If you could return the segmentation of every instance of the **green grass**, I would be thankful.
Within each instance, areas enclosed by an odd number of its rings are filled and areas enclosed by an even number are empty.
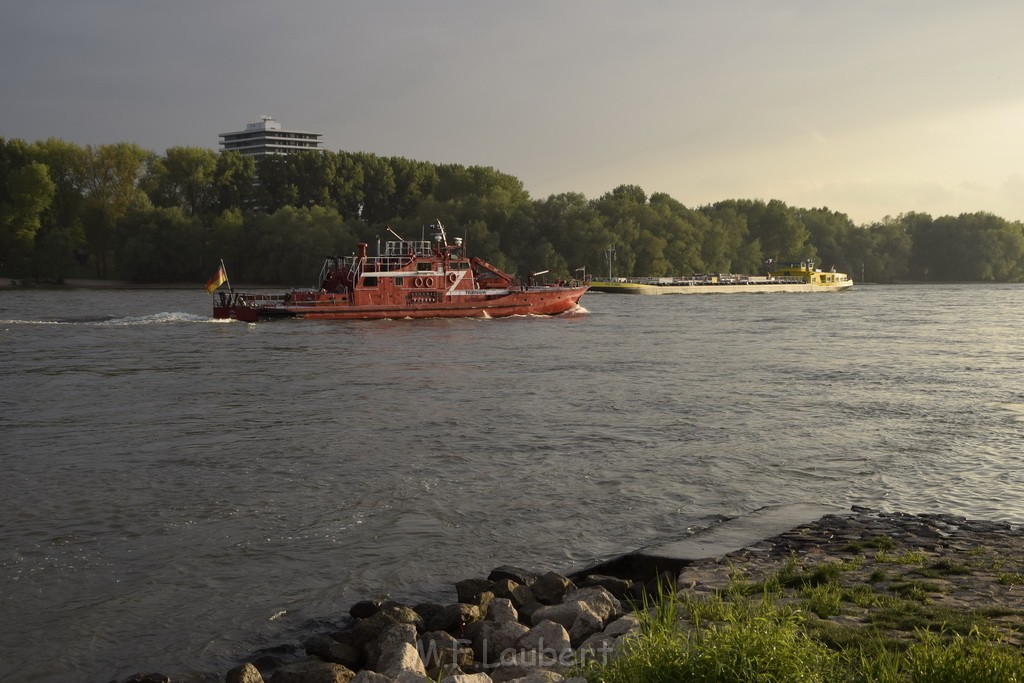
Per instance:
[[[905,565],[923,565],[927,562],[927,557],[924,553],[917,551],[906,550],[899,554],[895,555],[883,550],[879,550],[875,557],[875,562]]]
[[[1009,572],[1000,572],[998,578],[998,582],[1002,585],[1012,586],[1024,584],[1024,574]]]
[[[606,664],[593,664],[578,671],[592,683],[674,683],[680,681],[715,681],[723,683],[754,681],[823,681],[822,672],[833,672],[838,662],[838,655],[805,634],[801,627],[802,619],[797,612],[775,607],[769,595],[758,600],[737,594],[730,602],[718,596],[700,601],[663,595],[661,604],[642,614],[642,638],[625,641],[620,655]]]
[[[894,549],[896,546],[895,540],[890,537],[885,535],[880,535],[862,541],[858,541],[846,544],[843,549],[848,552],[855,553],[860,553],[867,549],[872,549],[886,551]]]
[[[750,595],[750,587],[735,582],[729,589],[709,597],[696,598],[666,590],[640,607],[641,637],[622,641],[619,655],[605,663],[593,662],[569,673],[583,676],[591,683],[635,683],[775,681],[871,681],[881,683],[968,681],[1024,681],[1024,655],[1001,642],[982,614],[941,609],[889,594],[870,598],[863,589],[843,589],[828,568],[820,574],[790,566],[774,578],[790,584],[799,576],[818,579],[794,584],[803,601],[797,606],[776,603],[783,593],[764,587],[760,597]],[[832,613],[855,596],[872,607],[862,624],[841,623],[814,616]]]

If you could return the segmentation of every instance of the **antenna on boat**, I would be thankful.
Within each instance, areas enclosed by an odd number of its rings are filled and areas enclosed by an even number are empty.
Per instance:
[[[444,247],[448,247],[447,238],[442,222],[438,218],[436,221],[436,226],[439,233],[440,239]]]
[[[390,226],[386,226],[385,228],[387,232],[391,234],[401,242],[405,242],[404,238],[403,238],[394,231]]]

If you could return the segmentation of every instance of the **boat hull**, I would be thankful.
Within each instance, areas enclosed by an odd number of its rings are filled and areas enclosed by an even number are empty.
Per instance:
[[[476,295],[450,296],[439,302],[397,305],[361,305],[338,301],[330,295],[323,295],[297,303],[278,302],[268,303],[251,303],[242,299],[229,306],[214,306],[214,317],[249,322],[286,318],[299,318],[313,320],[373,320],[407,318],[505,317],[517,315],[557,315],[573,309],[588,287],[534,287],[517,291],[512,290],[500,295],[484,294]]]
[[[718,284],[668,285],[648,284],[625,282],[593,282],[590,287],[591,291],[609,293],[643,295],[696,294],[757,294],[786,292],[791,293],[838,292],[850,289],[853,285],[852,280],[848,282],[824,284],[795,283]]]

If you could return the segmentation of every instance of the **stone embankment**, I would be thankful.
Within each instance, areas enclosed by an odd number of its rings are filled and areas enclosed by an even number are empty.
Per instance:
[[[352,627],[311,636],[304,643],[258,652],[224,677],[196,674],[173,678],[157,674],[139,674],[124,681],[134,683],[225,680],[229,683],[414,683],[440,680],[446,683],[540,683],[584,680],[569,678],[573,664],[612,657],[623,639],[639,634],[638,617],[630,610],[667,580],[694,596],[722,590],[739,580],[753,583],[784,575],[810,575],[824,567],[842,568],[841,584],[861,586],[919,601],[945,620],[954,614],[985,614],[1010,642],[1021,644],[1024,623],[1024,529],[1006,523],[977,521],[946,515],[913,515],[856,509],[839,514],[830,514],[767,538],[724,550],[720,544],[710,543],[720,554],[704,557],[689,543],[686,552],[635,553],[569,577],[553,572],[539,574],[513,567],[498,567],[485,578],[469,578],[456,584],[457,602],[445,605],[426,603],[409,606],[388,601],[363,601],[351,607]],[[850,630],[865,627],[888,629],[887,638],[906,625],[879,624],[868,607],[853,607],[828,616],[829,624]],[[780,599],[797,600],[793,593]]]

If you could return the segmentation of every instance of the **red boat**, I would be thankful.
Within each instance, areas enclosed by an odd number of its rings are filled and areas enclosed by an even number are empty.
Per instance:
[[[320,274],[319,289],[297,289],[278,295],[254,293],[218,292],[214,300],[214,318],[255,322],[259,320],[291,317],[323,320],[449,317],[498,317],[529,314],[554,315],[571,310],[589,287],[581,283],[534,284],[533,278],[546,272],[534,273],[525,284],[482,259],[467,257],[461,238],[449,245],[443,226],[437,223],[434,241],[407,241],[388,229],[398,240],[386,242],[383,254],[368,257],[366,243],[359,243],[357,256],[327,258]]]

